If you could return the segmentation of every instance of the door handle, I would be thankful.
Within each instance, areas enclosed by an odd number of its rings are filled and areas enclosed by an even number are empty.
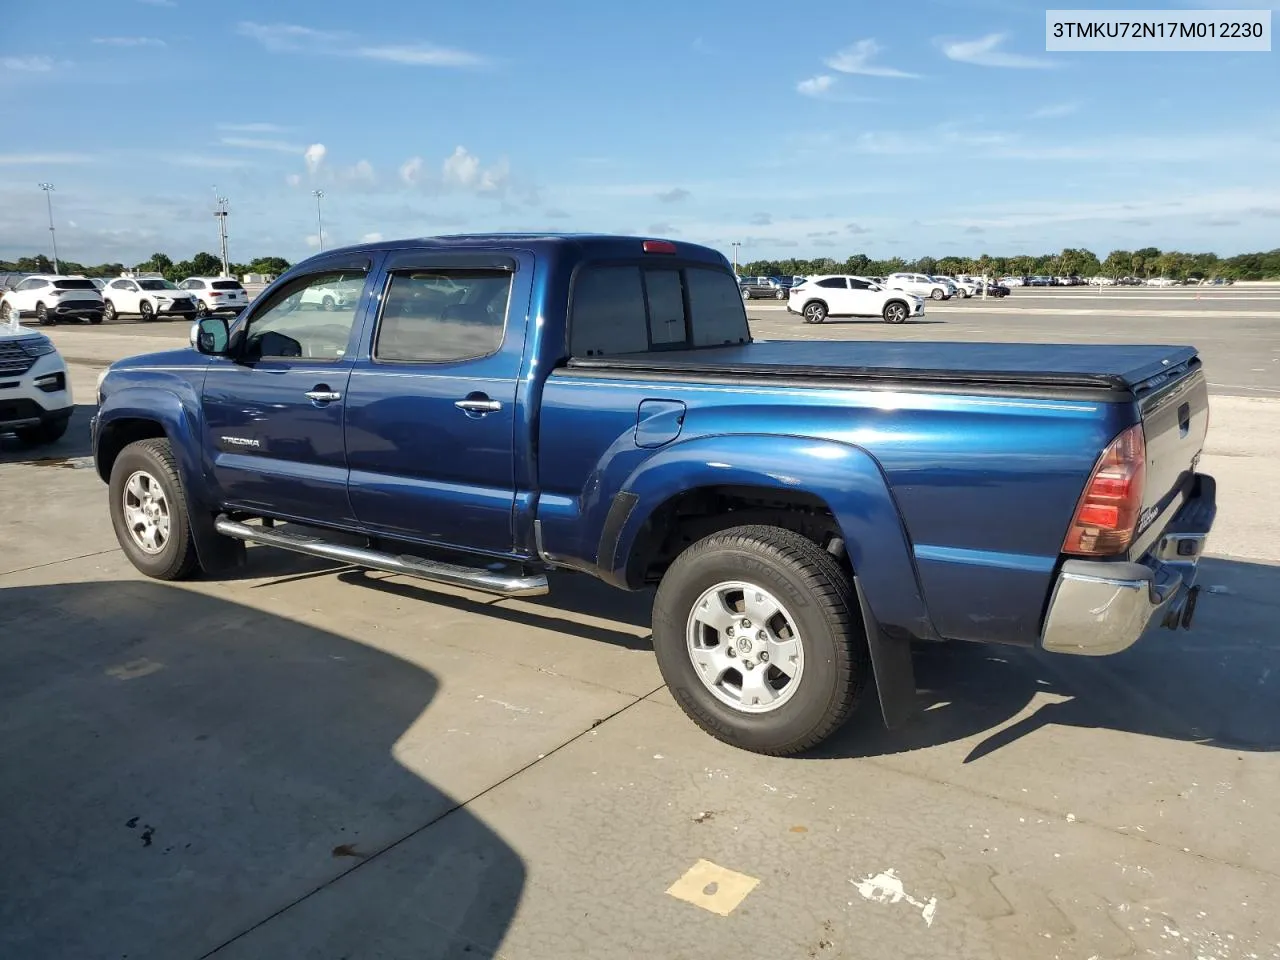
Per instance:
[[[306,397],[313,402],[320,403],[336,401],[341,399],[341,393],[325,389],[316,389],[305,393]]]
[[[500,411],[503,405],[498,401],[483,397],[470,397],[455,402],[455,407],[469,414],[480,414]]]

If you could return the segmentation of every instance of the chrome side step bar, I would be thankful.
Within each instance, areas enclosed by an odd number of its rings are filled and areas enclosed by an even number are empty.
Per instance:
[[[218,517],[215,523],[216,532],[229,537],[386,572],[406,575],[448,585],[472,589],[505,597],[528,597],[546,595],[549,590],[546,575],[516,575],[469,567],[404,555],[395,555],[366,548],[333,543],[314,536],[236,522],[223,515]]]

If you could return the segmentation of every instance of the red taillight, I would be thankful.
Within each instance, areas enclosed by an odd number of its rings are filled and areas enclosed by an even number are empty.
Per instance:
[[[645,240],[643,243],[643,253],[666,254],[674,254],[677,252],[675,244],[669,241],[659,240]]]
[[[1119,435],[1104,451],[1096,465],[1077,507],[1063,545],[1063,553],[1076,555],[1107,556],[1123,553],[1131,544],[1142,505],[1146,456],[1144,435],[1141,424],[1136,424]]]
[[[218,292],[211,292],[210,295],[213,298],[218,298],[224,295]]]

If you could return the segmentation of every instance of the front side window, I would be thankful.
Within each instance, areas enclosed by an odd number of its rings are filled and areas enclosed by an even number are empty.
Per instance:
[[[272,296],[271,301],[249,318],[244,350],[244,357],[249,360],[270,358],[336,361],[345,356],[355,318],[358,293],[338,302],[333,296],[334,291],[363,288],[365,277],[364,271],[348,270],[327,272],[299,278]]]
[[[481,358],[492,354],[500,348],[503,340],[512,282],[511,273],[502,270],[449,268],[398,271],[392,274],[382,305],[374,351],[374,359],[387,362],[446,362]]]

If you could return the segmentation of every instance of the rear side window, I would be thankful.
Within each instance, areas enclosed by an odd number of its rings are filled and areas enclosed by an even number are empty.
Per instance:
[[[837,289],[845,289],[847,285],[843,278],[828,278],[818,282],[817,286],[822,288]]]
[[[387,362],[446,362],[480,358],[495,353],[502,345],[511,286],[511,273],[499,270],[444,269],[393,272],[383,300],[374,352],[375,360]]]
[[[595,265],[582,269],[575,280],[570,321],[570,355],[580,357],[604,356],[643,352],[653,349],[671,349],[739,343],[749,341],[749,327],[736,279],[724,271],[690,266],[681,268],[628,265]]]
[[[59,289],[70,290],[95,290],[97,289],[90,279],[65,279],[54,282],[54,286]]]
[[[210,285],[212,289],[219,290],[241,290],[243,289],[240,283],[235,281],[212,281]],[[195,285],[199,287],[203,287],[203,282],[195,281]]]

